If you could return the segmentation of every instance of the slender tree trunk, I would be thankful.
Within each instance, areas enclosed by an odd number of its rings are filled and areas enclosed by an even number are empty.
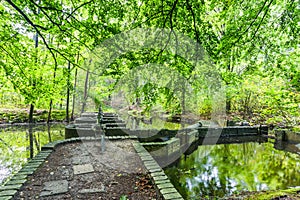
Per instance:
[[[226,94],[226,113],[229,114],[231,109],[231,99],[230,94]],[[228,84],[230,83],[226,83],[226,86],[230,85]]]
[[[181,114],[183,115],[186,114],[186,82],[184,79],[183,82],[182,95],[181,99],[182,97],[181,102],[182,110]],[[184,124],[185,125],[182,120],[181,120],[183,116],[180,116],[180,122],[181,128],[184,128]]]
[[[34,106],[33,104],[30,104],[30,108],[29,117],[29,123],[33,123],[34,122],[33,118]]]
[[[47,120],[47,124],[49,124],[51,119],[52,108],[53,100],[51,99],[50,101],[48,115]]]
[[[186,101],[185,103],[186,91],[186,85],[185,80],[183,80],[182,93],[182,103],[181,101],[182,107],[182,114],[185,114],[186,112],[186,106],[185,105]]]
[[[48,135],[49,143],[52,142],[51,133],[51,129],[50,125],[47,125],[47,129]]]
[[[34,122],[33,119],[34,105],[32,102],[30,105],[29,119],[29,123],[33,123]],[[38,45],[38,35],[36,32],[35,43],[35,48],[37,49]],[[35,80],[33,77],[32,80],[33,78],[32,83],[33,87],[35,87]],[[35,62],[37,63],[37,54],[36,56],[36,58]],[[38,53],[37,52],[36,50],[36,54]]]
[[[76,94],[75,94],[77,83],[77,67],[75,70],[75,76],[74,87],[74,91],[72,99],[72,109],[71,116],[71,120],[74,120],[74,116],[75,102]]]
[[[67,100],[66,105],[66,120],[68,124],[70,122],[69,113],[69,106],[70,92],[69,90],[71,89],[67,88],[67,98],[66,102]]]
[[[227,94],[226,97],[226,113],[229,114],[231,109],[231,99],[230,94]],[[232,57],[231,60],[230,64],[228,64],[227,68],[228,72],[233,73],[233,69],[234,69],[232,61]],[[227,89],[230,84],[229,82],[226,82],[226,85]]]
[[[84,92],[84,97],[82,106],[81,113],[83,113],[85,109],[87,99],[88,95],[88,89],[89,75],[89,70],[87,70],[86,75],[85,83]]]
[[[52,110],[53,104],[53,99],[52,98],[50,99],[49,108],[47,120],[47,124],[49,124],[51,119]],[[54,66],[53,79],[53,83],[55,83],[56,76],[57,66],[57,65]],[[58,44],[57,46],[59,46]],[[52,41],[51,42],[52,44]]]
[[[230,100],[227,96],[226,101],[226,113],[230,113],[231,107],[231,98]]]
[[[34,122],[33,119],[34,105],[32,102],[30,105],[29,119],[29,123],[33,123]],[[38,34],[36,31],[35,40],[35,45],[36,53],[35,62],[36,64],[38,60],[36,59],[38,59],[37,55],[38,51],[37,49],[39,44],[38,41]],[[35,87],[35,78],[33,81],[33,87]],[[40,13],[40,9],[38,9],[38,14]],[[39,0],[38,4],[40,4],[40,0]]]
[[[36,135],[33,135],[33,140],[35,144],[37,152],[38,152],[42,149],[40,149],[40,145],[37,139]]]
[[[69,110],[70,94],[70,60],[68,63],[67,81],[67,93],[66,108],[66,120],[68,124],[70,121],[69,114]]]
[[[70,97],[70,88],[71,84],[70,82],[71,64],[69,60],[68,62],[67,77],[67,92],[66,107],[66,122],[69,123],[70,121],[69,111]],[[71,12],[72,14],[72,10],[73,10],[71,7]],[[71,40],[70,38],[70,42],[71,44]]]
[[[60,104],[59,105],[61,111],[63,107],[62,101],[63,103],[63,99],[61,97],[60,102]]]
[[[33,144],[34,146],[33,139],[33,128],[31,124],[29,124],[29,128],[28,132],[29,136],[29,145],[30,155],[30,159],[32,159],[34,155],[34,151]]]

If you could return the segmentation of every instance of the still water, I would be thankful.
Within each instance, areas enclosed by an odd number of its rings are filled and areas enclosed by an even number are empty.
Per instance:
[[[162,130],[160,129],[178,130],[184,128],[188,126],[188,124],[184,123],[179,123],[169,122],[158,117],[152,117],[151,120],[144,121],[144,120],[128,115],[123,115],[122,118],[126,123],[126,127],[134,130],[135,129],[153,129]]]
[[[10,178],[13,174],[20,170],[22,167],[30,158],[34,156],[40,151],[42,146],[50,142],[64,139],[64,126],[66,125],[61,124],[49,125],[51,126],[41,125],[29,127],[27,126],[12,126],[4,128],[0,128],[0,185],[4,184],[6,180]]]
[[[264,143],[251,142],[238,144],[224,144],[200,146],[194,152],[189,155],[183,155],[175,165],[166,169],[165,172],[177,189],[185,199],[200,199],[200,197],[222,197],[243,191],[254,191],[284,189],[291,187],[300,186],[300,156],[297,154],[275,149],[272,141]]]

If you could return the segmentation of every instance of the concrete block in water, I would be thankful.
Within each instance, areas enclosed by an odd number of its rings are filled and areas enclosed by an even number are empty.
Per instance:
[[[105,117],[103,118],[108,117],[115,117],[119,116],[115,113],[102,113],[102,117]]]
[[[124,123],[124,121],[120,119],[116,118],[104,118],[106,119],[102,119],[100,122],[101,124],[114,123]]]
[[[83,113],[79,116],[82,117],[88,117],[97,118],[98,116],[98,112],[85,112],[87,113]]]
[[[74,123],[77,124],[96,124],[97,122],[97,118],[87,117],[82,117],[75,119]]]
[[[67,139],[77,137],[87,137],[89,136],[94,137],[96,132],[101,132],[101,130],[97,130],[95,133],[95,130],[92,128],[81,128],[77,127],[74,125],[69,125],[65,127],[65,139]]]
[[[124,123],[107,123],[102,127],[106,128],[117,127],[125,128],[126,126],[126,124]]]
[[[110,128],[106,128],[105,131],[105,135],[108,136],[124,136],[128,135],[129,129],[116,127],[112,127]]]

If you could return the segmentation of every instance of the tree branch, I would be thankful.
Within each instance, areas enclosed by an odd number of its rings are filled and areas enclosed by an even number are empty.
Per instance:
[[[187,7],[188,9],[191,13],[193,20],[193,26],[195,33],[197,43],[200,44],[200,40],[198,31],[197,30],[196,19],[195,14],[189,2],[189,0],[186,0]]]
[[[57,65],[57,61],[55,55],[53,51],[53,47],[52,49],[48,44],[46,40],[40,31],[37,27],[28,17],[19,7],[10,0],[6,0],[17,12],[21,14],[28,23],[34,28],[37,33],[42,39],[44,43],[46,46],[46,47],[50,52],[51,53],[56,65]]]
[[[65,19],[67,19],[71,16],[74,14],[72,13],[74,13],[79,9],[84,6],[91,3],[92,2],[94,2],[94,0],[92,0],[87,2],[86,2],[80,5],[76,8],[69,14],[67,13],[69,16]]]
[[[10,54],[4,47],[0,46],[1,49],[5,52],[6,52],[6,53],[16,64],[25,78],[28,80],[30,80],[26,75],[23,70],[20,66],[20,64],[15,58],[15,57]]]
[[[53,19],[46,13],[44,9],[42,9],[40,5],[35,2],[36,1],[31,0],[31,2],[41,10],[41,11],[47,18],[50,22],[58,27],[61,31],[65,31],[66,30],[62,30],[60,26],[61,24],[56,23],[58,22],[53,21]]]
[[[176,0],[173,4],[172,8],[170,12],[170,27],[172,31],[173,29],[173,18],[172,20],[173,16],[173,13],[175,9],[178,2],[178,0]]]
[[[260,21],[260,22],[255,31],[252,37],[251,36],[251,40],[255,37],[263,21],[266,16],[267,12],[268,13],[270,5],[272,4],[273,0],[271,0],[267,7],[267,9],[264,14],[261,20]]]
[[[261,13],[266,5],[268,0],[265,0],[263,5],[259,11],[257,13],[255,17],[247,28],[239,37],[234,43],[238,43],[245,33],[249,31],[248,30],[252,27],[254,23],[257,19],[258,17]],[[274,0],[270,1],[272,2]]]

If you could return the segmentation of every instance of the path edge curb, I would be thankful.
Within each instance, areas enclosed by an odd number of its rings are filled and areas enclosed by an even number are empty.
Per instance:
[[[174,186],[164,172],[164,171],[155,160],[148,151],[144,148],[143,144],[137,141],[133,143],[133,145],[137,153],[140,157],[150,176],[152,181],[156,187],[156,189],[165,200],[184,200],[180,193],[176,190]]]

